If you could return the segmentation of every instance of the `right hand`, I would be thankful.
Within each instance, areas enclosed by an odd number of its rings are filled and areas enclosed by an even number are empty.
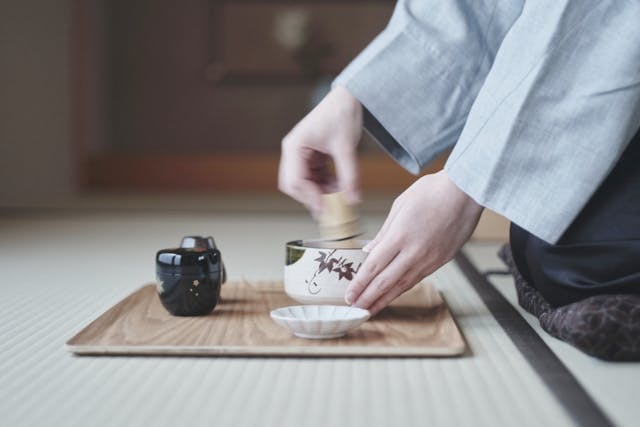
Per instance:
[[[279,172],[279,190],[304,204],[317,219],[322,210],[322,193],[341,191],[345,193],[348,202],[355,204],[360,200],[357,168],[356,149],[362,133],[362,107],[356,98],[345,88],[337,86],[306,116],[283,138]],[[332,172],[331,160],[335,168],[335,176]]]

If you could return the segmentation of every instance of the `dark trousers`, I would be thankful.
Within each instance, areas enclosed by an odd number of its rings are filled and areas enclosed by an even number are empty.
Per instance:
[[[640,130],[635,136],[611,172],[557,244],[551,245],[536,237],[512,223],[510,233],[510,242],[514,260],[521,274],[530,285],[536,288],[549,303],[555,306],[565,305],[598,294],[640,294]]]

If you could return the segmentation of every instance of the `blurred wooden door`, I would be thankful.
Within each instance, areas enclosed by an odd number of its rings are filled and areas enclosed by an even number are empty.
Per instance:
[[[395,2],[386,0],[297,1],[263,0],[222,1],[202,0],[74,0],[75,46],[75,127],[81,180],[85,189],[172,191],[216,190],[235,191],[276,191],[280,139],[311,108],[313,96],[385,26]],[[369,138],[361,144],[361,173],[363,187],[368,190],[398,192],[416,179],[381,152]],[[431,169],[442,167],[442,158]]]

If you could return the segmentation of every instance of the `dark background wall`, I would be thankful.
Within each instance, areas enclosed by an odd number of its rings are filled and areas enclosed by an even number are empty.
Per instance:
[[[71,140],[70,12],[69,1],[23,0],[1,0],[0,5],[0,205],[26,204],[70,197],[75,190],[74,155]]]

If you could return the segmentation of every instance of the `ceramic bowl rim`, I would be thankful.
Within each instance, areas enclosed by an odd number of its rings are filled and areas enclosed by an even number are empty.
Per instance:
[[[288,321],[292,320],[304,322],[332,322],[348,320],[350,321],[361,320],[367,320],[371,317],[371,313],[367,310],[359,307],[332,305],[326,305],[300,304],[296,305],[279,307],[270,311],[270,316],[273,318],[277,318],[281,320]],[[280,310],[300,307],[305,308],[314,306],[323,307],[333,307],[348,308],[354,312],[354,316],[350,316],[331,319],[312,319],[301,317],[295,317],[278,313]]]
[[[299,249],[304,250],[308,249],[317,250],[321,250],[334,249],[348,251],[361,251],[366,244],[371,241],[368,239],[352,239],[358,242],[358,247],[331,247],[327,245],[332,242],[325,240],[321,239],[299,239],[287,242],[285,246],[288,248]],[[318,245],[323,243],[325,246]],[[341,241],[336,241],[337,244]]]

